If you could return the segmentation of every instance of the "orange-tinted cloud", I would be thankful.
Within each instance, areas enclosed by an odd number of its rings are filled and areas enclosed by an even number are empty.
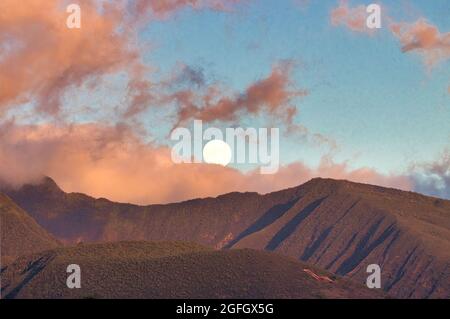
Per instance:
[[[422,56],[426,65],[430,67],[441,61],[446,60],[450,58],[450,32],[445,33],[441,33],[436,26],[432,25],[424,19],[420,19],[414,23],[395,23],[391,24],[390,28],[392,32],[399,40],[402,46],[402,52],[416,52]]]
[[[389,27],[391,32],[400,42],[402,52],[416,52],[421,55],[425,63],[429,68],[440,62],[450,58],[450,32],[445,33],[441,33],[438,28],[427,21],[426,19],[422,18],[413,23],[399,22],[395,22],[393,18],[384,15],[385,20],[390,21]],[[365,6],[361,5],[356,7],[349,7],[347,1],[342,0],[337,8],[334,8],[331,12],[331,23],[335,26],[343,26],[355,32],[369,33],[370,34],[373,30],[366,27],[366,19],[367,15]]]
[[[144,204],[170,202],[199,197],[213,196],[232,191],[250,191],[267,192],[298,185],[316,176],[346,179],[406,189],[410,188],[407,177],[397,176],[384,176],[371,169],[366,168],[351,170],[346,163],[338,164],[329,159],[323,159],[318,168],[311,168],[299,162],[284,166],[274,175],[261,175],[258,170],[247,173],[243,173],[233,168],[204,164],[174,164],[171,159],[170,149],[146,143],[127,126],[105,126],[93,124],[61,126],[57,127],[48,125],[34,126],[19,126],[13,123],[0,126],[0,181],[16,186],[29,182],[37,182],[44,174],[53,177],[66,191],[81,192],[97,197],[103,197],[118,201]]]
[[[195,9],[210,9],[220,11],[230,11],[233,5],[244,0],[150,0],[135,0],[130,3],[131,11],[138,16],[146,16],[150,15],[159,18],[164,18],[177,11],[185,7],[189,7]]]
[[[265,112],[269,114],[276,115],[290,125],[297,111],[295,106],[291,104],[292,100],[296,97],[303,97],[309,93],[305,90],[291,88],[290,74],[292,70],[292,64],[287,62],[275,65],[268,76],[252,84],[242,93],[232,97],[220,95],[220,90],[213,86],[208,89],[205,95],[199,96],[191,90],[178,91],[171,95],[170,99],[176,101],[179,106],[178,121],[180,123],[190,119],[197,119],[205,122],[222,121],[230,121],[235,120],[239,115],[246,114],[258,114]]]
[[[348,6],[348,1],[340,1],[339,6],[333,9],[330,16],[332,25],[335,26],[342,26],[346,27],[351,30],[356,32],[369,33],[373,32],[373,29],[367,28],[366,23],[366,16],[367,18],[366,8],[363,4],[352,8]]]
[[[61,109],[62,100],[67,89],[80,87],[90,79],[97,83],[106,75],[124,72],[128,75],[128,104],[127,116],[135,115],[146,108],[152,102],[151,83],[147,80],[148,68],[141,62],[140,51],[135,41],[139,26],[138,21],[153,18],[145,16],[145,8],[149,7],[155,14],[169,14],[185,6],[200,8],[225,9],[238,0],[218,1],[183,0],[137,0],[107,1],[85,0],[79,1],[81,9],[81,29],[69,29],[66,25],[68,14],[66,10],[67,0],[31,0],[21,3],[15,0],[0,0],[0,113],[11,107],[28,102],[36,103],[38,112],[57,116]]]
[[[117,29],[120,24],[122,15],[119,9],[105,3],[101,15],[94,1],[86,0],[81,3],[82,25],[81,29],[69,29],[66,25],[67,14],[62,1],[54,0],[43,1],[37,0],[30,0],[25,3],[18,4],[16,0],[1,0],[0,5],[0,39],[1,47],[8,48],[7,53],[0,58],[0,82],[2,86],[0,93],[0,108],[5,108],[17,103],[36,99],[38,110],[55,115],[60,109],[61,100],[65,90],[71,87],[79,87],[88,79],[117,71],[137,60],[138,52],[129,46],[126,32],[118,33]]]

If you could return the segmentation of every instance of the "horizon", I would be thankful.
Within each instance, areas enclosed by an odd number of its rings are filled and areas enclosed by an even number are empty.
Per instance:
[[[353,181],[345,179],[337,179],[326,177],[314,177],[304,182],[287,188],[277,189],[265,193],[254,191],[232,191],[211,196],[187,198],[179,201],[165,202],[158,202],[142,204],[137,203],[116,201],[105,197],[98,197],[92,196],[86,193],[78,192],[70,192],[63,189],[56,180],[49,176],[44,176],[41,178],[19,186],[15,186],[4,184],[4,190],[13,191],[21,191],[23,187],[30,186],[38,187],[47,183],[50,182],[56,186],[61,191],[66,194],[78,194],[87,196],[95,200],[105,200],[117,204],[133,205],[142,207],[149,206],[155,206],[177,204],[198,200],[211,199],[215,199],[232,194],[255,194],[262,196],[285,191],[301,187],[314,181],[329,181],[343,183],[349,183],[355,185],[367,186],[413,194],[428,198],[433,198],[439,200],[450,201],[449,199],[424,194],[419,192],[407,190],[403,190],[399,188],[391,187],[386,187],[374,184]],[[1,187],[0,191],[3,195]],[[2,186],[0,182],[0,186]]]

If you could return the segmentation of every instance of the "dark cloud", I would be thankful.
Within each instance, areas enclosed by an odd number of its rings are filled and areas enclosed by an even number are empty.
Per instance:
[[[239,116],[247,114],[260,114],[264,112],[276,117],[288,125],[293,124],[293,119],[297,112],[297,108],[293,104],[294,97],[303,97],[309,94],[307,90],[292,87],[291,76],[293,64],[289,62],[283,62],[275,65],[268,76],[253,83],[246,88],[245,91],[231,96],[223,94],[219,88],[215,86],[208,87],[203,95],[191,89],[178,91],[170,95],[168,99],[176,102],[179,106],[178,117],[178,123],[182,123],[190,119],[199,119],[205,122],[222,121],[231,121],[236,120]]]
[[[433,162],[417,165],[412,168],[413,173],[411,175],[414,190],[421,193],[442,198],[450,199],[450,151],[446,151],[439,159]]]
[[[188,85],[198,87],[196,88],[201,87],[205,85],[206,83],[206,78],[203,67],[195,66],[183,65],[178,75],[177,75],[175,80],[175,84]]]

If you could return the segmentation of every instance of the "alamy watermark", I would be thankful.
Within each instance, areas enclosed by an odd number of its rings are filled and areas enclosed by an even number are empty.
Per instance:
[[[371,264],[367,266],[366,271],[366,272],[371,274],[366,278],[366,286],[371,289],[376,288],[378,289],[381,288],[381,267],[377,264]]]
[[[381,9],[380,5],[376,4],[371,4],[366,7],[366,12],[369,14],[366,19],[366,26],[370,29],[380,29],[382,25],[381,18]]]
[[[81,288],[81,269],[79,265],[77,264],[71,264],[67,266],[66,272],[70,274],[67,278],[66,283],[66,284],[69,289],[73,289],[75,288],[77,289]]]
[[[209,127],[203,130],[203,124],[201,120],[194,120],[193,126],[193,130],[183,127],[175,128],[172,132],[170,137],[172,141],[177,141],[172,148],[171,156],[174,163],[200,163],[204,162],[208,163],[219,164],[225,166],[230,163],[245,164],[259,164],[261,174],[273,174],[277,172],[279,168],[280,155],[279,146],[279,128],[252,128],[230,127],[225,129],[225,134],[221,129],[214,127]]]
[[[66,11],[69,14],[66,20],[66,24],[67,28],[72,29],[80,29],[81,27],[81,9],[80,5],[74,3],[67,6]]]

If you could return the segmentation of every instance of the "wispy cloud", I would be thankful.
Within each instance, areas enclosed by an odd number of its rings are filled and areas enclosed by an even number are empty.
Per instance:
[[[133,0],[135,1],[130,1],[129,6],[133,15],[138,18],[143,16],[147,18],[150,16],[156,18],[165,18],[169,17],[174,13],[186,7],[198,10],[201,9],[210,9],[218,11],[231,11],[234,5],[240,2],[244,2],[249,0],[150,0]]]
[[[292,84],[290,77],[293,66],[291,62],[282,62],[273,66],[270,74],[266,77],[257,81],[246,88],[244,92],[231,96],[222,96],[221,91],[214,86],[210,87],[204,95],[199,95],[192,90],[177,91],[169,97],[179,105],[178,118],[178,123],[182,123],[190,119],[199,119],[205,122],[222,121],[231,121],[236,120],[238,116],[250,114],[260,114],[264,112],[268,114],[275,115],[289,125],[293,123],[293,118],[297,111],[293,99],[297,97],[303,97],[307,95],[308,91],[304,89],[295,88]]]
[[[401,44],[402,52],[417,52],[423,59],[425,64],[429,67],[431,67],[440,62],[450,59],[450,32],[445,33],[441,33],[438,28],[422,18],[413,23],[403,23],[405,22],[391,24],[390,28],[394,35],[397,37]]]
[[[333,26],[342,26],[356,32],[371,34],[374,30],[367,27],[366,24],[366,19],[367,15],[366,10],[366,6],[360,5],[355,7],[351,7],[348,5],[348,1],[343,0],[339,2],[339,6],[332,10],[330,16],[331,22]]]
[[[385,6],[382,13],[383,20],[388,22],[391,33],[399,40],[401,47],[401,51],[405,53],[412,52],[418,53],[423,59],[425,63],[429,68],[442,61],[450,59],[450,32],[441,32],[438,27],[430,23],[424,18],[420,18],[414,22],[400,22],[389,16]],[[366,27],[366,22],[367,15],[366,6],[362,5],[351,7],[348,5],[348,1],[342,0],[336,8],[332,9],[330,15],[330,19],[333,26],[342,26],[354,32],[371,34],[373,30]]]

